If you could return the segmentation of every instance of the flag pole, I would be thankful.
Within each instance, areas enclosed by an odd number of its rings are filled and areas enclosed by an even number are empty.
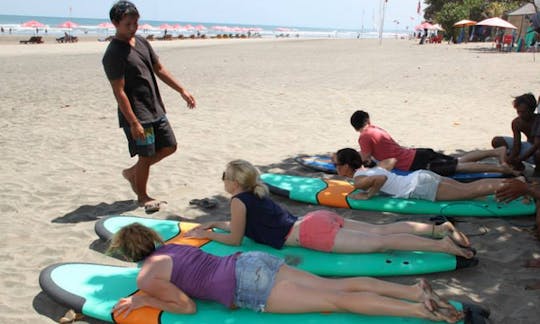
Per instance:
[[[379,30],[379,45],[382,45],[382,40],[384,24],[385,13],[387,0],[381,0],[381,16]]]

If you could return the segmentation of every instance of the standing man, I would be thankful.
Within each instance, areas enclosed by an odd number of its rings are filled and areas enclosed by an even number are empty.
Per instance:
[[[118,105],[119,125],[123,128],[128,140],[130,156],[138,155],[138,161],[132,166],[122,171],[122,175],[130,182],[132,190],[136,193],[139,205],[144,207],[147,214],[159,211],[161,202],[150,197],[147,192],[147,185],[150,167],[164,158],[174,153],[178,147],[173,130],[167,118],[165,108],[158,87],[156,76],[173,89],[177,91],[186,102],[189,109],[197,107],[195,99],[171,74],[162,64],[149,43],[142,37],[135,35],[138,27],[139,12],[133,3],[126,1],[119,1],[114,4],[109,13],[111,21],[117,30],[105,53],[102,61],[106,75],[109,80]]]

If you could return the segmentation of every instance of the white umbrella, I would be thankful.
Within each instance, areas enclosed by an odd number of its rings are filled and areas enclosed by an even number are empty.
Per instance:
[[[476,25],[487,26],[505,28],[516,29],[518,28],[507,21],[497,17],[492,17],[494,18],[489,18],[481,21],[476,24]]]

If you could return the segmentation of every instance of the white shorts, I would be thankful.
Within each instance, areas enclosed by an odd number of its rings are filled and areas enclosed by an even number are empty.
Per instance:
[[[441,176],[431,171],[427,170],[420,170],[415,172],[418,172],[417,179],[417,183],[413,191],[409,194],[409,198],[416,199],[420,199],[424,200],[435,201],[439,185],[441,181]]]

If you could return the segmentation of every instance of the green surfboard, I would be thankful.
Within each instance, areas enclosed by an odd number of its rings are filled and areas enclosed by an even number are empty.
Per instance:
[[[95,230],[99,237],[108,241],[120,228],[136,222],[153,229],[168,243],[187,244],[198,246],[206,252],[221,256],[232,254],[239,251],[263,251],[282,258],[290,265],[318,275],[329,276],[381,276],[412,275],[455,270],[461,268],[473,266],[478,263],[478,259],[467,259],[444,253],[412,251],[391,251],[384,253],[329,253],[316,251],[298,247],[285,247],[279,250],[265,245],[259,244],[248,238],[244,238],[241,246],[231,246],[214,241],[187,239],[181,234],[198,224],[191,223],[131,216],[113,215],[100,220],[95,224]]]
[[[368,200],[357,200],[349,198],[349,194],[355,191],[353,185],[346,181],[277,174],[266,173],[261,175],[263,182],[268,185],[271,192],[297,201],[318,205],[343,208],[413,214],[434,214],[446,216],[490,216],[494,217],[531,215],[535,213],[535,206],[534,202],[524,203],[520,200],[515,200],[509,203],[498,203],[493,196],[489,196],[482,200],[436,201],[435,202],[424,200],[413,199],[393,198],[389,196],[378,195]]]
[[[105,321],[126,324],[180,324],[187,323],[206,324],[223,323],[238,324],[250,323],[333,324],[361,323],[366,324],[382,323],[389,324],[405,323],[412,324],[425,324],[434,322],[422,319],[384,316],[371,316],[346,313],[323,313],[283,314],[259,313],[243,309],[231,310],[218,303],[206,301],[196,300],[197,310],[196,314],[173,314],[147,307],[140,308],[134,311],[126,318],[112,315],[113,306],[122,298],[141,293],[137,288],[136,283],[139,268],[134,268],[84,263],[61,263],[48,266],[42,270],[39,277],[40,286],[53,300],[85,315]],[[474,306],[457,302],[451,302],[458,309],[463,309],[467,315],[466,320],[458,323],[468,323],[481,324],[485,323],[486,312]]]

